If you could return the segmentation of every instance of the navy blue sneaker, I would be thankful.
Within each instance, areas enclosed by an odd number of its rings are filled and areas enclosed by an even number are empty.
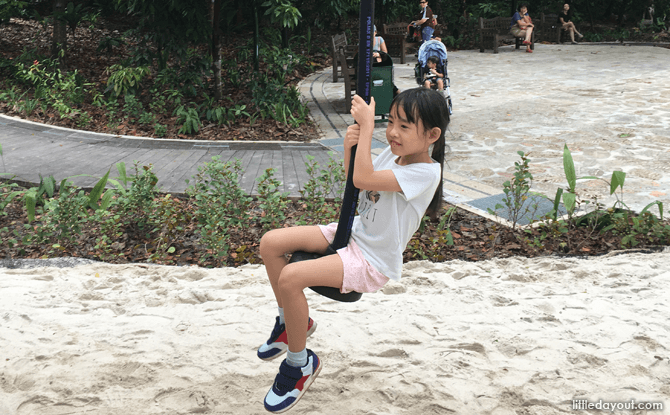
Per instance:
[[[308,357],[308,362],[304,367],[300,368],[291,366],[284,360],[281,365],[272,387],[265,397],[264,402],[265,409],[271,412],[276,413],[284,412],[292,408],[304,394],[321,370],[322,366],[320,359],[311,350],[307,349]]]
[[[288,349],[287,333],[286,332],[285,324],[279,324],[279,316],[276,317],[276,322],[271,335],[267,342],[262,345],[258,348],[257,355],[261,360],[272,360],[284,354]],[[307,338],[316,330],[316,322],[309,318],[307,330]]]

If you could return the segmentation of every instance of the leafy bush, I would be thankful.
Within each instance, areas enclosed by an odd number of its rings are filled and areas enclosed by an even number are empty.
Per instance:
[[[207,248],[207,253],[202,259],[203,261],[209,257],[213,258],[217,264],[224,263],[230,249],[229,242],[229,233],[240,227],[248,226],[250,218],[248,210],[251,204],[252,199],[246,195],[239,182],[242,170],[240,159],[233,162],[220,162],[220,156],[215,156],[208,162],[199,167],[194,184],[188,187],[186,191],[196,206],[195,217],[198,222],[198,228],[202,241]]]
[[[137,95],[140,85],[143,78],[150,74],[150,70],[149,66],[131,67],[126,67],[120,64],[115,64],[106,69],[105,72],[110,75],[107,81],[107,87],[104,92],[111,92],[113,97],[121,97],[127,94]]]

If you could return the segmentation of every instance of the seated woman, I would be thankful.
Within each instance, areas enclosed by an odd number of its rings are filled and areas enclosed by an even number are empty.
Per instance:
[[[574,24],[571,20],[571,16],[570,7],[568,3],[564,4],[562,12],[558,16],[558,23],[562,25],[562,30],[565,30],[569,32],[572,44],[577,44],[574,37],[574,35],[576,32],[580,39],[584,36],[578,32]]]
[[[372,54],[373,58],[379,63],[383,62],[382,61],[382,57],[380,53],[381,52],[388,54],[388,51],[384,40],[381,36],[377,36],[377,32],[376,25],[374,25],[374,40]]]
[[[528,9],[526,4],[521,4],[518,10],[520,10],[513,15],[510,27],[510,32],[513,36],[526,38],[525,39],[522,44],[527,45],[526,53],[532,53],[531,44],[531,36],[534,26],[530,17],[527,12]]]

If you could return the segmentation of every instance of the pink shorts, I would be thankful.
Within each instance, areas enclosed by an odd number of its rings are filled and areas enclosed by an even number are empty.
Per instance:
[[[362,293],[370,293],[381,289],[390,279],[377,271],[373,266],[368,263],[358,245],[351,238],[347,246],[336,251],[343,262],[344,273],[342,286],[340,290],[343,293],[354,291]],[[321,232],[329,243],[333,241],[337,228],[338,223],[332,223],[328,225],[319,225]]]

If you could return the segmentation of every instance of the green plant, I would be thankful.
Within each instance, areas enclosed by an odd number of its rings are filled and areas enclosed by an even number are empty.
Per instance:
[[[190,211],[183,209],[178,199],[168,194],[158,200],[156,204],[153,221],[156,225],[153,238],[155,242],[154,251],[149,258],[152,262],[165,261],[168,263],[173,263],[173,255],[177,249],[171,244],[191,221],[192,217]]]
[[[131,123],[138,119],[143,112],[143,107],[141,102],[137,99],[135,95],[130,94],[126,94],[124,97],[125,104],[124,105],[124,112],[126,115],[126,117],[129,117]]]
[[[250,216],[248,211],[252,200],[246,194],[238,182],[242,172],[241,160],[222,162],[219,156],[214,156],[210,162],[206,162],[198,168],[198,172],[194,177],[194,184],[189,186],[186,191],[196,207],[195,214],[201,239],[207,250],[201,261],[212,257],[217,264],[224,263],[230,249],[229,241],[231,232],[240,227],[249,226]]]
[[[164,125],[159,123],[156,123],[154,126],[154,133],[156,137],[164,137],[167,133],[167,126]]]
[[[291,2],[284,0],[270,0],[263,3],[261,7],[268,7],[265,13],[266,16],[270,16],[271,23],[278,23],[281,27],[292,28],[296,27],[298,25],[299,21],[302,16],[300,12]]]
[[[177,123],[181,123],[182,125],[178,131],[179,134],[192,134],[198,132],[201,124],[198,112],[195,108],[191,108],[185,109],[184,106],[181,106],[176,109],[174,113],[177,117]]]
[[[306,208],[307,216],[299,220],[299,224],[332,222],[337,219],[338,212],[332,204],[327,203],[327,198],[332,197],[338,202],[344,187],[344,170],[341,159],[337,160],[333,157],[334,153],[329,151],[329,163],[321,169],[313,156],[308,155],[305,164],[309,180],[303,185],[303,189],[299,191],[301,195]]]
[[[273,177],[276,169],[268,168],[261,176],[256,179],[257,183],[258,197],[258,206],[263,212],[260,219],[261,224],[264,231],[270,230],[278,227],[286,220],[285,212],[288,202],[288,192],[280,192],[279,189],[281,182]]]
[[[18,107],[20,111],[25,112],[26,116],[30,116],[40,105],[39,100],[35,99],[27,99],[19,103]]]
[[[104,36],[100,41],[97,48],[96,47],[96,52],[101,54],[102,52],[109,54],[113,53],[114,48],[117,48],[126,44],[126,43],[122,38],[118,37],[114,37]]]
[[[120,64],[114,64],[106,69],[105,73],[109,75],[107,82],[107,87],[104,93],[111,92],[113,97],[119,97],[124,96],[129,93],[135,95],[136,95],[139,89],[142,79],[151,73],[149,66],[130,67],[126,67]]]
[[[11,190],[18,188],[18,184],[14,183],[0,183],[0,216],[6,216],[5,208],[12,202],[12,200],[23,193],[21,190]]]
[[[67,24],[70,28],[72,32],[73,38],[75,35],[75,29],[79,24],[85,17],[85,15],[82,4],[78,4],[75,6],[73,2],[69,2],[66,6],[63,12],[58,12],[54,14],[55,18],[62,21]]]
[[[36,210],[37,206],[44,204],[44,200],[43,195],[47,195],[50,199],[55,194],[56,182],[54,177],[50,176],[45,179],[40,175],[40,182],[38,186],[28,189],[24,194],[24,200],[28,216],[28,221],[29,223],[35,220]]]
[[[512,223],[512,229],[515,229],[520,219],[529,215],[531,220],[535,219],[534,215],[537,209],[537,204],[529,203],[525,203],[528,201],[533,178],[530,172],[528,154],[521,151],[516,152],[521,158],[521,163],[515,161],[515,170],[512,180],[505,181],[503,184],[503,191],[506,196],[502,199],[507,210],[507,217]],[[499,204],[495,204],[496,211],[504,207]],[[489,213],[496,214],[495,211],[489,208]]]
[[[142,112],[137,121],[139,124],[144,125],[148,125],[155,124],[156,119],[154,114],[150,112]]]
[[[70,73],[62,73],[54,60],[47,59],[42,62],[35,60],[28,66],[19,60],[13,67],[14,76],[20,82],[34,88],[34,100],[43,100],[48,105],[54,108],[59,114],[61,118],[68,116],[74,111],[73,107],[77,106],[83,102],[88,90],[86,89],[94,84],[85,82],[76,70]]]
[[[81,226],[86,218],[86,210],[89,200],[84,191],[74,185],[65,179],[60,183],[58,197],[50,199],[45,205],[43,220],[44,226],[52,238],[67,244],[73,242],[74,236],[81,233]]]

